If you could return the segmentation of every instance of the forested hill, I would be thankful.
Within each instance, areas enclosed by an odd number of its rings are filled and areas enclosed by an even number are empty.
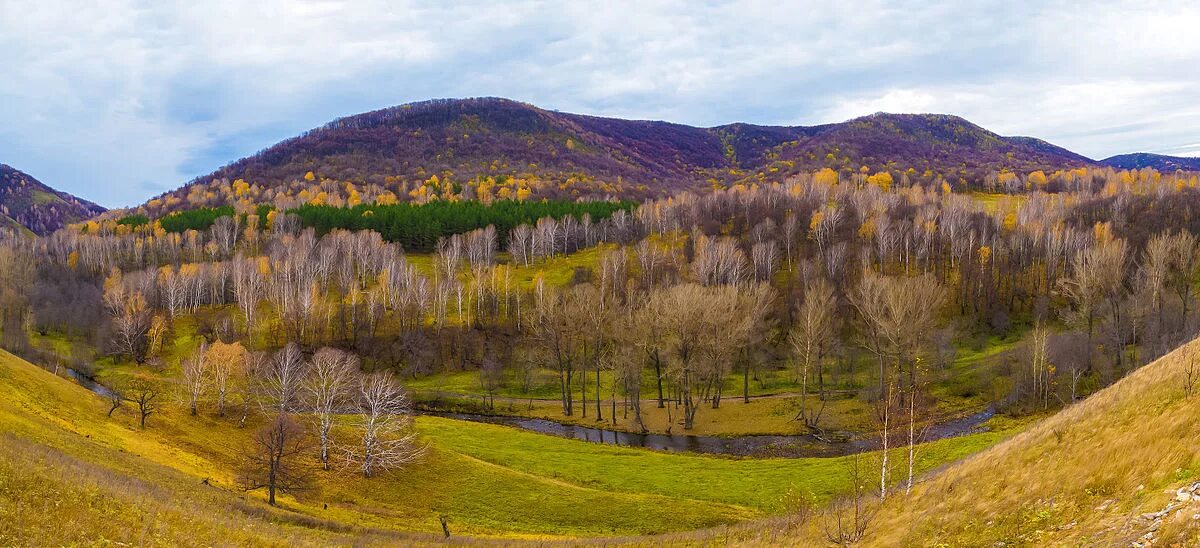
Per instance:
[[[1114,156],[1101,160],[1102,164],[1120,169],[1139,169],[1148,167],[1164,172],[1169,172],[1178,170],[1191,171],[1200,170],[1200,157],[1183,157],[1171,156],[1148,153],[1133,153]]]
[[[555,112],[503,98],[424,101],[343,118],[285,141],[198,178],[185,187],[156,199],[145,212],[154,215],[199,205],[218,206],[208,191],[231,187],[238,179],[247,182],[243,193],[261,201],[310,189],[306,202],[322,191],[332,195],[348,183],[389,191],[404,200],[461,191],[471,198],[482,181],[486,192],[512,198],[521,190],[535,198],[644,198],[716,185],[781,181],[793,174],[831,168],[845,173],[891,171],[898,181],[906,173],[913,182],[943,177],[954,184],[979,182],[988,172],[1003,169],[1024,172],[1096,165],[1092,160],[1037,139],[1002,137],[956,116],[917,114],[876,114],[841,123],[807,127],[762,126],[742,123],[706,128],[656,121],[627,120]]]
[[[8,165],[0,164],[0,227],[17,224],[37,234],[47,234],[63,226],[89,218],[105,211],[103,207],[49,187],[36,179]]]

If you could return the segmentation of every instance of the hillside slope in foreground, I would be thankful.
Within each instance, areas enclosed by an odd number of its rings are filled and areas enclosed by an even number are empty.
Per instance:
[[[911,496],[891,496],[869,523],[861,546],[1200,546],[1200,379],[1200,340],[1188,343],[1107,388],[991,448],[951,466],[915,487]],[[829,516],[816,515],[798,526],[745,527],[733,537],[745,544],[775,544],[786,538],[788,544],[819,545],[826,542]],[[729,532],[708,532],[726,538]],[[705,538],[698,532],[691,538]]]
[[[806,493],[818,506],[848,491],[850,458],[728,459],[609,446],[521,431],[508,427],[425,416],[417,417],[417,429],[430,448],[422,462],[398,472],[365,479],[350,470],[320,472],[315,462],[303,463],[313,473],[313,490],[280,498],[280,509],[264,505],[261,491],[242,493],[235,474],[261,418],[253,414],[244,428],[238,426],[240,411],[219,418],[204,407],[199,416],[190,416],[168,383],[160,387],[161,406],[141,431],[135,411],[127,406],[106,417],[107,401],[75,384],[0,350],[0,546],[120,543],[146,545],[409,545],[443,540],[441,518],[448,520],[453,542],[586,541],[611,542],[615,539],[660,542],[660,537],[636,536],[710,529],[758,520],[783,512],[795,493]],[[922,474],[997,443],[1012,432],[992,431],[922,444],[914,465]],[[903,460],[897,449],[892,460]]]

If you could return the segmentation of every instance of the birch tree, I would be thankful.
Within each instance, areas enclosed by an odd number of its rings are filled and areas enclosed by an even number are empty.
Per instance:
[[[425,453],[425,447],[418,444],[416,434],[413,429],[409,399],[400,384],[389,372],[375,372],[361,377],[358,389],[358,400],[361,440],[358,446],[347,450],[348,462],[356,465],[365,477],[400,468],[415,462]]]
[[[330,466],[329,458],[331,443],[330,435],[336,414],[348,406],[354,381],[359,372],[358,358],[351,354],[332,348],[324,348],[313,354],[312,363],[305,384],[306,399],[316,421],[321,462],[324,469],[328,470]]]

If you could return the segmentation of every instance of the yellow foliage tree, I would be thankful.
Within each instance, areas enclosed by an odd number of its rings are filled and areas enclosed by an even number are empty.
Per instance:
[[[884,192],[889,191],[893,184],[893,178],[890,172],[882,171],[871,175],[867,179],[868,184],[874,185],[880,187]]]
[[[837,172],[830,168],[826,167],[813,174],[813,179],[815,183],[830,185],[837,185],[839,177]]]

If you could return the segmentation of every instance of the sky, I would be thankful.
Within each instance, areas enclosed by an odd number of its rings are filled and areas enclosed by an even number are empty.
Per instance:
[[[50,185],[109,207],[134,205],[274,143],[341,116],[429,98],[500,96],[562,111],[710,126],[734,122],[786,125],[826,124],[880,111],[954,113],[1001,134],[1037,136],[1096,159],[1134,150],[1200,157],[1200,2],[874,1],[839,2],[648,0],[626,2],[393,0],[373,1],[0,1],[0,160]]]

